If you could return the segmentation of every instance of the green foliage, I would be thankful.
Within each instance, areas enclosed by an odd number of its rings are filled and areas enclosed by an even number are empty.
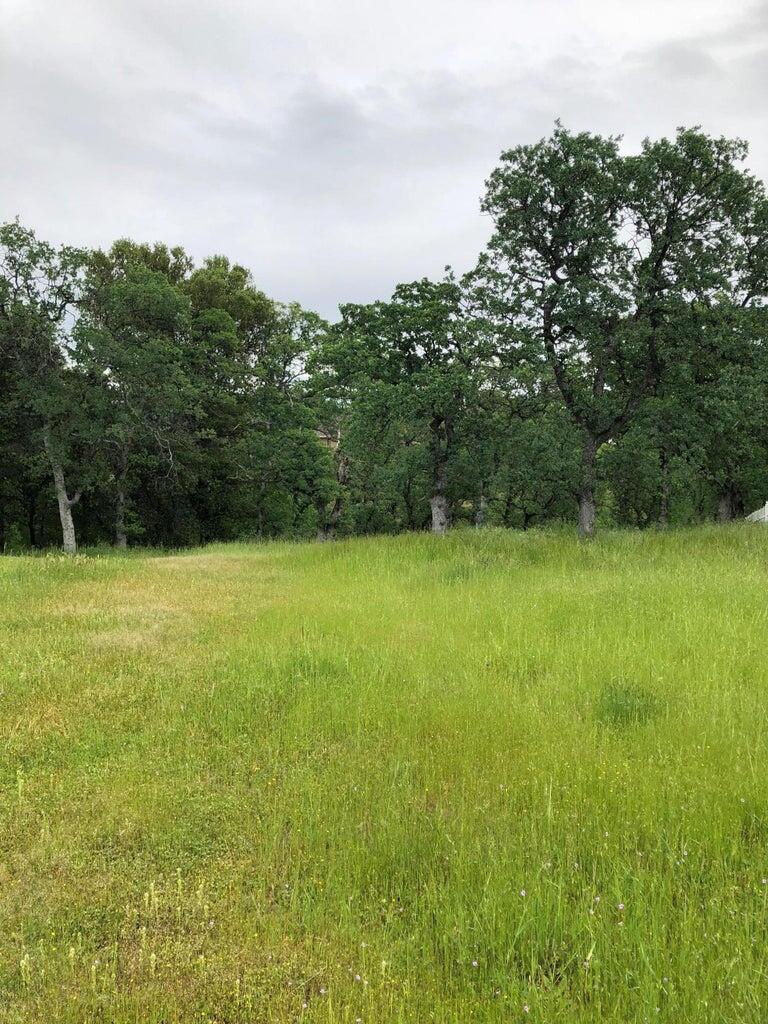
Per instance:
[[[331,381],[351,406],[343,431],[345,451],[354,457],[357,485],[370,503],[366,490],[374,489],[374,506],[387,508],[395,526],[422,523],[427,500],[432,504],[433,528],[440,530],[439,516],[450,519],[449,494],[455,505],[460,497],[458,474],[462,438],[469,438],[468,420],[479,411],[484,370],[482,336],[475,321],[463,313],[461,285],[449,274],[440,283],[424,280],[398,286],[390,302],[379,302],[366,306],[342,306],[342,319],[330,333],[321,358],[332,374]],[[388,500],[381,492],[395,485],[395,491]]]
[[[32,546],[55,539],[55,529],[43,529],[51,514],[40,524],[40,495],[52,492],[39,465],[47,452],[51,470],[77,482],[77,526],[84,540],[111,538],[124,546],[129,540],[172,545],[243,536],[308,535],[316,508],[333,489],[332,467],[314,432],[316,416],[307,400],[305,363],[323,326],[320,319],[296,306],[275,304],[254,287],[246,270],[216,256],[196,271],[182,250],[119,241],[107,252],[54,251],[17,224],[9,224],[0,233],[0,369],[6,397],[0,425],[5,460],[0,486],[0,539],[5,547],[10,531]]]
[[[583,437],[579,524],[585,534],[592,533],[599,445],[623,437],[645,402],[654,397],[681,363],[694,366],[711,321],[725,321],[732,331],[746,315],[754,328],[753,301],[762,306],[766,292],[764,189],[739,166],[747,152],[743,142],[710,138],[698,130],[679,130],[674,140],[645,141],[639,155],[622,156],[618,140],[582,133],[575,135],[558,125],[550,139],[508,151],[489,179],[483,209],[494,218],[495,231],[476,272],[478,295],[509,341],[523,357],[548,368],[571,419]]]
[[[494,222],[491,237],[471,274],[398,284],[389,301],[342,305],[333,325],[294,303],[277,303],[260,290],[247,269],[218,254],[196,267],[182,249],[121,239],[104,252],[51,247],[17,222],[0,226],[0,549],[54,545],[59,529],[70,552],[80,540],[174,546],[241,537],[331,537],[473,524],[526,528],[578,517],[580,533],[591,536],[596,522],[642,528],[739,517],[768,498],[768,201],[763,185],[742,168],[747,145],[687,128],[625,154],[618,138],[570,132],[558,123],[550,137],[506,151],[488,179],[482,207]]]

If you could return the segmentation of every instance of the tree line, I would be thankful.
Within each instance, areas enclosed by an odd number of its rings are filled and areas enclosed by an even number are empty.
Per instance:
[[[487,181],[481,208],[489,219],[490,240],[470,272],[398,285],[389,301],[341,305],[336,323],[264,295],[245,268],[216,255],[196,267],[182,248],[120,240],[107,251],[51,246],[15,220],[0,227],[0,549],[5,550],[104,543],[179,546],[221,539],[343,535],[429,528],[438,534],[459,523],[523,527],[576,519],[581,536],[590,537],[599,523],[641,527],[737,517],[768,498],[768,202],[763,184],[745,169],[746,144],[686,128],[625,155],[618,138],[570,132],[558,124],[549,138],[505,151]]]

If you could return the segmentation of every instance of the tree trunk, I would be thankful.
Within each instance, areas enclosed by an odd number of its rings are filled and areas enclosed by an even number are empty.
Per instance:
[[[447,492],[448,486],[448,473],[447,468],[449,447],[451,436],[451,425],[449,420],[439,415],[434,415],[431,422],[433,465],[432,492],[430,499],[431,515],[431,531],[438,535],[445,535],[450,525],[450,509]]]
[[[412,494],[412,485],[410,477],[406,481],[403,494],[403,498],[406,514],[406,524],[408,529],[413,529],[415,521]]]
[[[51,461],[52,469],[62,531],[62,545],[65,553],[74,554],[77,550],[75,529],[71,510],[72,504],[67,494],[63,469],[61,463],[53,457]]]
[[[341,489],[334,500],[330,510],[326,515],[326,507],[322,504],[319,509],[320,523],[317,533],[317,540],[324,541],[335,539],[338,525],[344,512],[345,495]],[[337,447],[335,456],[336,464],[336,480],[340,489],[344,488],[349,484],[350,476],[350,458],[345,454],[340,454]],[[338,435],[341,440],[341,431]]]
[[[670,484],[669,461],[668,455],[666,449],[662,448],[660,454],[661,483],[660,492],[660,505],[658,519],[659,526],[664,530],[668,525],[671,488]]]
[[[30,545],[34,550],[40,546],[39,539],[37,535],[35,520],[36,515],[37,493],[36,489],[35,491],[28,492],[26,504],[27,516],[27,523]]]
[[[434,534],[442,535],[446,533],[450,524],[450,513],[447,495],[447,467],[442,460],[436,469],[433,481],[433,491],[430,499],[431,513],[431,529]]]
[[[511,489],[507,493],[502,520],[504,526],[508,528],[511,526],[514,507],[513,495]]]
[[[718,498],[717,515],[718,522],[723,523],[727,523],[733,521],[735,517],[735,509],[734,492],[732,486],[728,485],[721,493]]]
[[[740,492],[737,486],[731,478],[727,484],[723,485],[719,492],[717,508],[717,520],[721,523],[728,523],[744,515],[744,503]]]
[[[337,523],[340,518],[343,505],[343,500],[341,496],[337,496],[334,501],[330,512],[326,514],[326,509],[324,505],[320,507],[319,511],[321,518],[321,522],[317,530],[316,539],[321,542],[335,540]]]
[[[447,497],[443,494],[436,494],[430,499],[431,513],[431,530],[434,534],[443,535],[447,532],[450,522],[450,518]]]
[[[584,439],[582,451],[581,480],[578,496],[578,532],[581,540],[590,539],[594,536],[596,515],[596,501],[595,497],[596,479],[596,459],[598,447],[598,440],[587,434]]]
[[[475,511],[474,522],[475,527],[479,528],[484,525],[488,502],[486,496],[481,493],[479,497],[479,501]]]
[[[50,429],[46,426],[43,436],[45,448],[51,466],[58,505],[62,532],[62,546],[65,553],[75,554],[77,549],[75,529],[71,509],[80,499],[79,491],[71,500],[68,496],[63,466],[56,452],[51,438]]]
[[[116,500],[115,525],[115,546],[119,549],[126,549],[128,545],[128,541],[125,526],[125,518],[126,502],[124,490],[121,486],[118,490]]]
[[[116,486],[115,513],[115,547],[124,551],[128,545],[128,540],[125,523],[127,506],[126,493],[126,485],[129,463],[130,440],[125,435],[117,445],[115,482]]]

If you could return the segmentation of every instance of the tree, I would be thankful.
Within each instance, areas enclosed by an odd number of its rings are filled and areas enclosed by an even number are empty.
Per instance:
[[[462,316],[460,285],[449,275],[439,282],[423,280],[397,286],[390,302],[341,306],[342,318],[332,333],[325,357],[344,383],[365,400],[388,410],[385,416],[398,418],[403,428],[402,444],[418,443],[428,477],[432,532],[443,535],[451,522],[450,472],[454,457],[457,425],[468,406],[476,400],[480,365],[472,322]]]
[[[100,425],[98,442],[108,470],[101,482],[114,504],[114,539],[117,547],[127,547],[130,494],[143,470],[174,478],[193,467],[202,419],[202,385],[196,370],[189,300],[179,286],[188,263],[180,250],[173,250],[173,258],[165,247],[149,248],[122,240],[107,253],[94,253],[89,260],[79,320],[74,332],[74,357],[100,394],[100,404],[93,421]]]
[[[30,423],[44,450],[50,465],[59,512],[64,551],[73,554],[77,549],[72,509],[81,500],[82,488],[70,494],[66,480],[67,458],[77,435],[78,414],[82,407],[75,372],[67,361],[67,318],[78,298],[84,253],[67,245],[57,250],[36,238],[33,232],[16,222],[0,225],[0,337],[6,361],[14,364],[16,400],[30,417]]]
[[[482,209],[493,217],[495,231],[479,266],[494,317],[502,319],[516,338],[523,338],[530,356],[546,361],[569,415],[582,436],[578,499],[580,536],[589,537],[594,533],[597,454],[601,445],[625,434],[644,400],[655,392],[692,300],[715,302],[736,268],[739,227],[753,207],[754,181],[737,166],[746,153],[742,142],[712,138],[696,130],[680,130],[674,140],[646,141],[639,155],[624,157],[619,152],[619,139],[571,133],[558,124],[551,138],[507,151],[488,182]]]
[[[238,535],[308,534],[319,529],[334,484],[330,457],[316,437],[317,411],[309,394],[309,362],[327,326],[321,318],[293,303],[276,303],[255,287],[248,272],[220,256],[207,261],[189,280],[188,291],[192,299],[195,329],[200,335],[199,352],[210,352],[209,342],[223,329],[227,318],[234,328],[234,340],[220,349],[219,372],[211,390],[208,420],[219,440],[209,481],[211,503],[228,509],[226,526],[220,517],[217,528]],[[213,364],[210,353],[199,370],[202,375]]]

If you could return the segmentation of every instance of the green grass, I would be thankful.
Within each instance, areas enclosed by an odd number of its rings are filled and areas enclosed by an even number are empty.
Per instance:
[[[0,711],[0,1021],[131,1024],[297,1022],[667,1022],[763,1024],[768,1018],[768,530],[741,527],[652,534],[609,533],[587,546],[558,533],[461,532],[442,540],[415,536],[312,545],[223,546],[171,557],[7,558],[0,560],[0,610],[3,628]]]

